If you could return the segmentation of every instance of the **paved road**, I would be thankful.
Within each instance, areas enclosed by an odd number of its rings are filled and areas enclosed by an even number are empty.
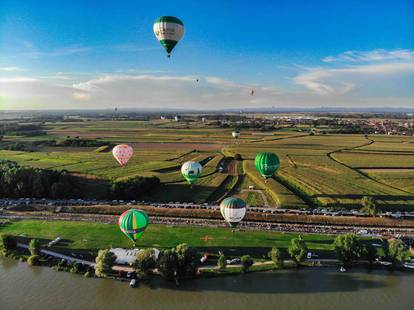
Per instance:
[[[74,262],[91,266],[91,267],[95,267],[95,263],[89,261],[76,258],[59,253],[53,251],[42,249],[41,248],[40,252],[46,255],[49,255],[57,258],[64,259],[70,262]],[[23,248],[27,249],[30,247],[27,245],[22,243],[18,243],[17,246]]]

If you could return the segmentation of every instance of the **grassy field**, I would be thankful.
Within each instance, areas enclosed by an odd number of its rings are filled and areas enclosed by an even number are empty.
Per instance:
[[[206,202],[213,196],[217,197],[231,193],[249,200],[250,204],[264,204],[260,193],[245,193],[249,185],[253,185],[264,194],[270,205],[291,208],[303,208],[313,204],[328,207],[358,208],[362,196],[374,196],[383,210],[410,210],[414,205],[414,137],[384,136],[343,135],[328,134],[311,136],[292,128],[271,132],[263,132],[252,130],[243,131],[240,139],[236,140],[231,137],[232,128],[220,128],[199,122],[174,122],[161,120],[141,121],[101,121],[46,123],[48,135],[37,137],[4,137],[4,143],[48,139],[64,139],[68,136],[99,139],[116,143],[130,143],[136,152],[126,168],[120,168],[112,157],[111,152],[98,153],[92,148],[79,148],[45,147],[33,152],[23,152],[0,150],[0,159],[9,159],[24,165],[44,168],[63,169],[79,174],[102,179],[121,179],[139,175],[159,177],[163,185],[151,198],[160,201],[185,201]],[[256,154],[263,151],[277,152],[281,160],[281,167],[276,178],[265,183],[254,168],[253,161]],[[213,157],[205,166],[198,185],[191,188],[184,183],[179,169],[182,163],[188,160],[200,161],[208,157]],[[240,153],[244,161],[238,164],[237,172],[246,178],[234,188],[236,178],[228,182],[230,173],[220,173],[217,169],[224,156],[233,156]]]
[[[195,247],[222,248],[237,248],[244,249],[245,253],[254,252],[258,248],[270,248],[274,246],[284,249],[288,247],[291,239],[298,236],[297,234],[287,233],[249,231],[238,231],[232,232],[231,229],[223,228],[191,227],[170,226],[150,224],[143,236],[138,242],[138,246],[166,248],[173,247],[181,243],[186,243]],[[9,224],[0,228],[0,233],[14,234],[22,237],[52,240],[59,236],[66,240],[60,246],[62,250],[68,249],[81,250],[94,250],[112,247],[133,247],[131,241],[122,234],[117,225],[84,222],[46,221],[28,220],[13,221]],[[333,236],[311,234],[303,236],[310,250],[317,251],[332,251]]]

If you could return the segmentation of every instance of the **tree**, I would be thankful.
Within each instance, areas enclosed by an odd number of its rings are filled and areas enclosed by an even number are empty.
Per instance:
[[[155,253],[154,249],[150,248],[146,249],[145,249],[138,252],[136,257],[135,268],[136,268],[138,272],[143,272],[145,278],[148,274],[149,270],[155,268],[156,262],[154,256],[155,258]]]
[[[299,237],[291,240],[291,244],[289,246],[288,251],[292,259],[295,263],[298,266],[302,265],[301,264],[304,260],[307,254],[308,250],[306,244],[301,235],[299,235]]]
[[[249,255],[245,255],[241,257],[242,270],[243,272],[247,272],[249,268],[253,265],[253,261],[251,257]]]
[[[39,255],[40,253],[40,243],[38,239],[32,239],[29,244],[29,250],[32,256],[35,255]]]
[[[369,263],[370,268],[372,268],[373,264],[377,257],[377,249],[371,244],[366,244],[364,248],[364,254]]]
[[[338,258],[343,264],[345,266],[349,267],[353,265],[360,257],[362,253],[362,248],[359,241],[358,237],[354,234],[346,234],[337,236],[334,241],[334,245]]]
[[[114,264],[116,260],[116,255],[108,250],[99,250],[98,255],[96,258],[95,274],[99,277],[101,277],[106,276],[112,272],[112,267]]]
[[[0,250],[1,254],[6,255],[11,251],[16,249],[17,247],[17,241],[15,237],[7,234],[2,234],[0,238]]]
[[[405,247],[403,242],[399,239],[392,239],[388,241],[388,242],[386,250],[387,257],[391,263],[392,268],[396,266],[396,265],[400,265],[405,261],[409,259],[410,255],[409,253]]]
[[[196,272],[197,262],[198,262],[196,250],[194,248],[190,247],[185,243],[177,245],[177,246],[175,250],[177,254],[178,264],[178,273],[179,277],[189,277],[194,276]]]
[[[160,257],[158,261],[158,268],[161,274],[165,279],[169,280],[173,280],[178,276],[177,272],[178,266],[178,259],[177,254],[174,249],[170,249],[172,250],[166,250],[161,253],[160,252]]]
[[[361,204],[362,206],[360,210],[364,213],[373,216],[375,216],[378,212],[376,201],[372,197],[368,196],[364,196],[361,200]]]
[[[268,257],[273,261],[276,267],[276,268],[280,269],[283,268],[283,264],[284,264],[282,257],[281,259],[281,254],[279,249],[275,247],[273,247],[271,251],[268,253]]]
[[[217,264],[218,268],[221,270],[225,269],[227,264],[226,261],[225,255],[221,254],[218,259]]]

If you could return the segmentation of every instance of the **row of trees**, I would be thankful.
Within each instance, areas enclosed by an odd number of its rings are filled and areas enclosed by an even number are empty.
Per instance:
[[[410,254],[403,242],[399,239],[394,239],[388,240],[382,248],[375,247],[370,243],[362,242],[360,238],[354,234],[344,234],[336,237],[334,241],[334,247],[337,258],[345,267],[350,267],[360,260],[367,260],[371,268],[377,258],[382,257],[388,262],[391,263],[391,268],[395,267],[402,264],[410,258]],[[299,266],[303,263],[307,256],[308,250],[305,242],[301,236],[297,238],[292,239],[288,249],[288,253],[296,265]],[[284,262],[280,250],[274,246],[268,255],[275,264],[278,269],[282,268]]]
[[[58,171],[20,166],[17,163],[9,161],[0,161],[0,197],[11,197],[15,198],[24,197],[30,197],[41,198],[45,197],[52,198],[71,198],[75,192],[76,186],[76,179],[70,175],[67,171]]]
[[[69,198],[83,198],[81,179],[73,176],[64,170],[60,171],[19,166],[17,163],[9,161],[0,161],[0,197],[18,198],[23,197],[64,199]],[[107,190],[109,199],[125,199],[127,200],[138,199],[150,193],[160,186],[160,180],[156,177],[142,177],[141,176],[119,181],[112,181],[107,184],[108,188]]]

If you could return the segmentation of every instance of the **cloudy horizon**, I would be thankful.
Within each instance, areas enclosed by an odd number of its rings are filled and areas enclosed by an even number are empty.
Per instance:
[[[274,42],[268,42],[258,23],[249,27],[250,36],[245,45],[240,42],[240,34],[234,33],[234,41],[229,42],[229,34],[205,27],[201,16],[197,17],[190,8],[183,8],[181,14],[186,26],[186,34],[174,52],[172,59],[167,58],[152,33],[152,20],[159,12],[146,3],[149,14],[141,13],[140,22],[123,9],[124,19],[121,32],[116,33],[120,17],[110,25],[100,25],[95,19],[90,26],[94,7],[90,7],[78,20],[79,25],[64,26],[72,11],[77,8],[68,6],[68,12],[61,13],[51,4],[47,9],[49,14],[57,14],[54,19],[46,20],[41,18],[45,13],[30,2],[25,5],[5,5],[0,12],[0,110],[49,109],[169,108],[214,110],[228,108],[278,107],[283,108],[347,107],[384,107],[405,108],[414,107],[414,47],[412,25],[413,7],[403,0],[396,5],[383,5],[376,8],[378,16],[369,21],[359,20],[351,25],[346,19],[330,20],[339,14],[334,7],[325,25],[294,29],[295,20],[315,22],[320,13],[309,16],[302,12],[296,17],[280,19],[275,26],[287,26],[284,35]],[[258,8],[253,22],[259,22],[260,16],[272,13],[283,14],[277,6],[269,6],[268,11]],[[240,16],[234,16],[235,27],[246,27]],[[401,18],[390,27],[390,15],[397,14]],[[284,7],[284,12],[296,9],[293,5]],[[368,22],[375,24],[375,31],[368,29]],[[218,4],[214,3],[206,9],[213,11]],[[288,36],[294,37],[301,42],[290,42]],[[332,38],[328,45],[319,40]],[[103,15],[111,13],[102,5]],[[373,9],[362,5],[360,11]],[[341,31],[342,41],[335,38]],[[231,3],[223,11],[233,9]],[[95,33],[98,26],[102,28],[100,33]],[[217,16],[217,24],[224,22]],[[367,43],[360,40],[367,37]],[[325,29],[329,24],[333,29]]]

